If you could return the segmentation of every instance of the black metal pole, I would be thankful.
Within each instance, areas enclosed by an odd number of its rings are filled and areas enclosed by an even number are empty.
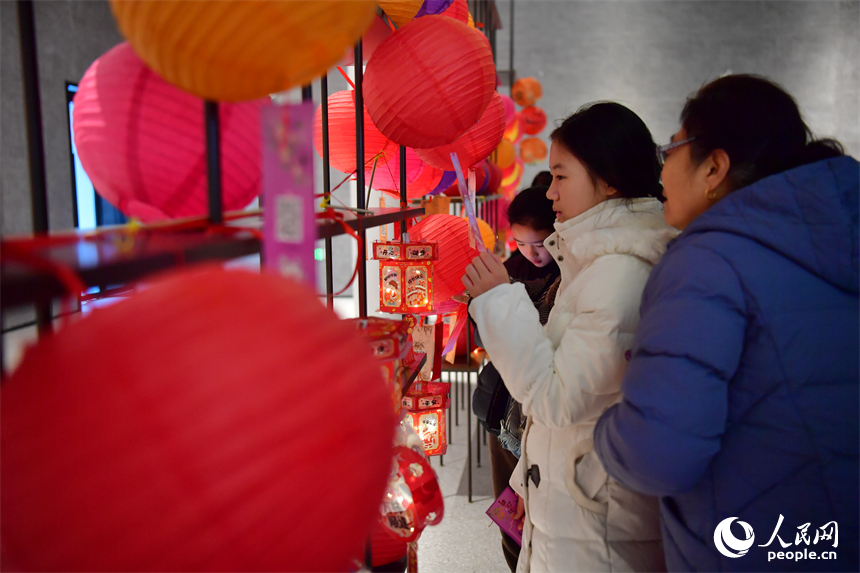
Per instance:
[[[20,49],[26,121],[31,195],[31,217],[33,233],[37,235],[46,235],[49,230],[46,178],[40,91],[33,2],[29,0],[18,0],[18,17]],[[51,331],[52,307],[50,302],[34,304],[39,337]]]
[[[510,27],[509,58],[509,70],[510,74],[509,89],[509,95],[512,95],[512,86],[516,79],[514,68],[514,0],[510,0]]]
[[[331,186],[330,177],[329,152],[328,98],[327,74],[323,74],[320,79],[321,97],[322,137],[323,155],[322,153],[323,165],[323,185],[326,202],[330,201]],[[333,254],[332,237],[325,237],[325,266],[327,307],[333,310],[333,265],[332,260]]]
[[[364,108],[362,88],[363,82],[363,64],[362,43],[360,39],[354,49],[356,129],[356,196],[357,208],[366,209],[364,194],[365,189],[364,168],[364,131],[363,112]],[[367,317],[367,271],[365,257],[366,229],[359,223],[359,239],[358,243],[360,262],[358,266],[358,297],[359,317]]]
[[[400,172],[400,205],[401,209],[408,207],[407,200],[407,185],[406,162],[406,147],[400,146],[399,156]],[[402,235],[407,232],[406,219],[400,220],[400,229]]]
[[[309,85],[302,86],[301,91],[302,101],[304,102],[308,101],[312,101],[312,88],[311,84],[307,84]]]
[[[213,101],[204,101],[205,117],[205,126],[207,157],[208,194],[209,214],[209,222],[214,225],[223,223],[222,191],[219,117],[218,110],[218,103]]]
[[[21,61],[24,86],[24,98],[27,127],[28,155],[30,171],[32,222],[34,234],[46,234],[49,228],[42,123],[36,41],[33,5],[32,0],[18,0],[18,9]]]

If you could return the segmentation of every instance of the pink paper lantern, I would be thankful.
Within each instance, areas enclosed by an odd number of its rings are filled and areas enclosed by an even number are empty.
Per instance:
[[[364,337],[321,304],[311,288],[276,275],[214,269],[179,272],[114,305],[97,310],[31,347],[16,371],[4,383],[0,405],[2,492],[0,511],[4,569],[22,571],[347,571],[360,556],[375,520],[391,467],[391,447],[396,421],[388,388]],[[358,415],[361,423],[343,424]],[[338,361],[329,357],[335,345]]]
[[[80,81],[73,112],[74,139],[78,155],[97,192],[126,215],[146,221],[207,214],[208,210],[208,190],[203,100],[170,85],[153,72],[137,57],[128,43],[122,43],[105,53],[89,67]],[[260,108],[268,99],[219,105],[221,143],[222,203],[225,211],[245,208],[261,191]]]
[[[374,172],[372,163],[365,168],[365,182],[370,184],[371,188],[378,190],[399,193],[401,175],[399,146],[393,145],[388,161],[378,161]],[[406,148],[406,175],[407,191],[424,169],[425,164],[411,148]],[[374,177],[371,183],[371,173]]]
[[[516,114],[516,109],[514,100],[509,96],[501,94],[501,99],[505,109],[506,126],[510,125],[512,121],[514,121]]]
[[[488,157],[502,140],[505,129],[504,107],[499,94],[493,91],[493,98],[482,115],[481,119],[452,143],[430,149],[416,149],[418,156],[435,167],[446,170],[453,170],[454,166],[450,154],[456,152],[461,167],[465,169]]]
[[[414,148],[430,148],[451,143],[479,120],[491,100],[495,83],[495,67],[489,43],[483,34],[451,18],[438,15],[418,18],[407,23],[379,45],[367,64],[363,87],[366,107],[374,123],[382,133],[398,144]]]

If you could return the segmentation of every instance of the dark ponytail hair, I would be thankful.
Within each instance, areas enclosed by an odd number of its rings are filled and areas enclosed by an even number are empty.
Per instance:
[[[553,209],[553,202],[545,196],[549,187],[543,186],[533,186],[519,192],[513,199],[507,209],[507,215],[510,225],[514,224],[532,228],[539,231],[553,231],[556,215]]]
[[[549,135],[552,141],[561,145],[581,161],[595,182],[600,179],[618,192],[618,196],[629,199],[651,196],[663,200],[660,179],[661,167],[657,158],[655,145],[651,133],[639,116],[625,106],[612,102],[598,102],[585,105],[568,117]]]
[[[843,155],[844,151],[840,143],[830,139],[816,140],[802,118],[796,102],[784,89],[764,77],[741,74],[724,76],[705,85],[692,97],[687,100],[680,118],[687,137],[696,137],[691,143],[691,158],[700,164],[714,149],[722,149],[728,154],[731,164],[728,175],[731,191],[751,184],[758,180],[805,164]]]

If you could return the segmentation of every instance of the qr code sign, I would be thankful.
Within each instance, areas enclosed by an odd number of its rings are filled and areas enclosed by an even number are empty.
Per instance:
[[[304,237],[303,218],[302,208],[303,204],[303,200],[300,196],[292,195],[281,195],[276,197],[276,239],[281,242],[294,243],[301,243]]]

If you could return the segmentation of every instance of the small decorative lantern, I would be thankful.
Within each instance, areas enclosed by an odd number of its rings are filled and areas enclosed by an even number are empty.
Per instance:
[[[380,361],[383,375],[387,382],[390,389],[395,412],[400,414],[403,393],[402,392],[407,370],[404,366],[403,361],[411,347],[411,343],[407,340],[410,329],[411,321],[387,319],[374,317],[351,319],[355,327],[365,338],[371,346],[373,355]]]
[[[427,525],[436,525],[441,522],[444,514],[444,501],[435,472],[425,458],[410,448],[396,445],[392,462],[392,473],[380,512],[381,524],[393,538],[409,542],[416,541]]]
[[[447,437],[446,410],[450,405],[450,383],[434,382],[419,382],[415,381],[402,399],[402,405],[406,421],[411,424],[424,443],[425,456],[444,455],[447,450]]]
[[[374,242],[374,254],[373,258],[380,261],[380,312],[407,314],[433,311],[433,261],[438,260],[438,247],[436,242],[407,242]]]

